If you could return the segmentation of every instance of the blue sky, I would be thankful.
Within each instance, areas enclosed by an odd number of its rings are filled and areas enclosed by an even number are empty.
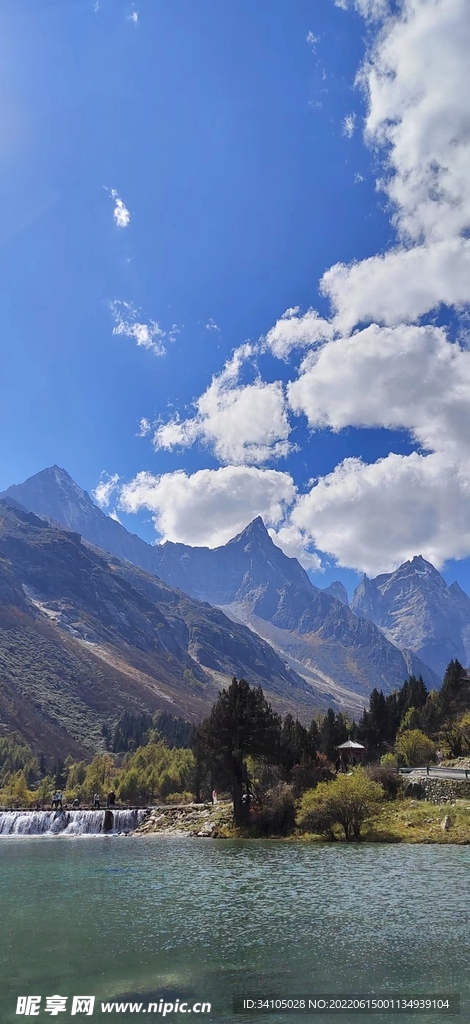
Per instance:
[[[150,541],[157,536],[193,543],[221,544],[259,513],[287,552],[301,557],[320,586],[341,577],[350,587],[362,570],[374,576],[420,551],[470,590],[467,342],[469,189],[464,107],[468,10],[462,0],[405,0],[401,16],[383,0],[236,3],[145,0],[6,0],[0,13],[1,71],[0,251],[2,375],[0,489],[57,462],[90,492],[113,479],[114,483],[95,492],[105,508]]]

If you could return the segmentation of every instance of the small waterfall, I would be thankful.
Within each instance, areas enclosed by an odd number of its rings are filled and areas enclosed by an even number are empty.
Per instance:
[[[17,835],[31,836],[36,835],[64,835],[68,836],[114,834],[134,831],[142,821],[146,811],[135,809],[131,810],[113,809],[109,810],[19,811],[0,811],[0,836]]]

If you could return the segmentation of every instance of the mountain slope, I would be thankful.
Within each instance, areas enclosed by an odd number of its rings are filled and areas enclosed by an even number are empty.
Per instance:
[[[439,685],[437,677],[414,655],[405,656],[368,620],[356,616],[342,601],[315,587],[296,559],[288,558],[271,540],[262,520],[259,516],[240,534],[218,549],[192,548],[183,545],[167,543],[155,549],[160,558],[158,570],[161,576],[206,600],[221,605],[228,614],[248,624],[300,669],[338,703],[348,703],[343,691],[348,690],[364,699],[375,685],[388,691],[401,684],[411,670],[422,674],[431,686]],[[351,700],[348,707],[357,706],[358,702]]]
[[[323,695],[323,701],[357,710],[374,686],[389,690],[400,685],[411,671],[421,672],[429,686],[440,685],[437,676],[412,653],[401,653],[366,616],[358,619],[343,600],[314,586],[297,560],[286,556],[272,541],[260,516],[239,535],[217,549],[199,548],[168,542],[161,545],[148,545],[102,513],[64,470],[53,467],[6,491],[8,495],[34,511],[54,518],[81,533],[84,538],[148,571],[156,574],[168,584],[198,599],[223,608],[232,619],[247,624],[268,642]]]
[[[273,704],[281,711],[292,710],[307,718],[319,704],[313,689],[281,661],[272,648],[243,625],[235,624],[220,611],[177,592],[148,574],[81,541],[80,535],[54,526],[50,522],[0,501],[0,716],[2,727],[18,729],[33,746],[64,753],[97,748],[103,722],[113,721],[125,710],[139,711],[165,708],[195,721],[208,712],[219,690],[234,674],[248,676],[252,682],[262,684]]]
[[[87,492],[80,488],[65,470],[54,465],[29,478],[21,485],[13,485],[0,494],[0,499],[12,501],[39,515],[44,515],[62,525],[77,532],[96,547],[114,554],[152,572],[156,571],[157,560],[153,556],[153,547],[134,534],[129,533],[121,524],[107,516],[95,505]]]
[[[461,589],[457,583],[448,586],[438,570],[421,556],[415,556],[412,560],[405,562],[393,573],[379,575],[374,579],[364,578],[355,590],[350,606],[356,613],[369,619],[381,628],[386,636],[399,646],[408,648],[428,664],[441,676],[450,660],[456,658],[464,665],[468,664],[470,653],[470,599]]]

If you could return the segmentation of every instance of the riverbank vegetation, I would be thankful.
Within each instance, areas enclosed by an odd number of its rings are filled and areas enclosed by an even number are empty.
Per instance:
[[[230,800],[224,800],[214,805],[170,805],[156,809],[144,821],[137,831],[146,835],[179,835],[231,839],[254,839],[262,838],[301,842],[346,842],[343,827],[334,823],[330,833],[309,831],[307,823],[300,824],[300,814],[288,830],[279,828],[279,818],[272,820],[273,805],[265,808],[265,827],[260,828],[255,815],[248,826],[236,827],[233,821],[233,808]],[[444,807],[425,801],[417,801],[400,797],[397,801],[380,800],[372,816],[365,819],[361,827],[359,838],[364,843],[395,843],[470,844],[470,807],[468,801],[457,801],[451,806]]]
[[[377,689],[372,692],[368,707],[357,724],[330,709],[319,722],[314,719],[308,728],[286,716],[283,723],[273,712],[260,690],[254,690],[243,680],[234,679],[230,687],[220,695],[210,714],[196,730],[193,746],[196,763],[196,786],[198,797],[216,786],[229,791],[233,799],[235,825],[240,828],[250,828],[259,834],[288,834],[296,827],[332,840],[338,838],[337,829],[342,830],[347,841],[360,839],[365,824],[382,814],[381,803],[402,797],[401,780],[397,774],[398,766],[425,766],[444,759],[444,753],[455,757],[470,751],[470,678],[456,659],[447,667],[441,691],[428,693],[422,678],[410,676],[401,689],[387,696]],[[354,765],[354,758],[339,763],[338,748],[349,736],[365,748],[366,769]]]
[[[54,790],[60,789],[63,794],[63,802],[70,805],[77,801],[80,806],[91,806],[96,793],[101,803],[105,803],[109,792],[114,791],[118,805],[146,806],[158,801],[179,802],[191,800],[193,795],[195,762],[189,744],[192,732],[191,724],[167,714],[158,713],[154,717],[125,715],[116,724],[113,732],[104,730],[104,740],[108,750],[99,753],[88,762],[69,759],[48,765],[44,756],[35,757],[31,749],[13,737],[0,740],[0,805],[7,808],[49,806]]]
[[[133,805],[209,803],[215,790],[233,804],[233,823],[217,819],[215,835],[304,836],[325,840],[430,841],[465,841],[470,835],[468,802],[453,801],[447,829],[441,829],[442,809],[433,804],[406,800],[397,766],[420,766],[448,758],[470,757],[470,678],[457,661],[449,663],[441,691],[428,693],[422,679],[409,676],[399,691],[386,695],[375,689],[370,696],[369,705],[357,723],[332,709],[305,725],[287,714],[283,720],[273,711],[260,688],[251,687],[247,681],[234,679],[228,688],[221,692],[208,717],[196,727],[161,711],[156,716],[126,714],[115,723],[103,723],[103,749],[88,762],[72,760],[51,764],[13,736],[0,738],[0,805],[7,808],[49,806],[54,789],[62,789],[64,803],[90,807],[96,793],[102,802],[112,790],[119,805]],[[365,747],[365,765],[339,764],[337,749],[349,736]]]

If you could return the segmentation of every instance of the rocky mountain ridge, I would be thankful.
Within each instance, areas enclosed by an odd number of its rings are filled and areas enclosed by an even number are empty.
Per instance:
[[[13,485],[0,494],[0,499],[12,502],[38,515],[44,515],[58,524],[76,532],[98,548],[111,552],[119,558],[125,559],[151,572],[156,572],[156,561],[153,557],[153,546],[148,544],[136,535],[131,533],[115,520],[104,514],[92,500],[89,494],[77,485],[67,471],[55,465],[34,475],[19,485]]]
[[[356,589],[351,601],[351,607],[354,612],[374,622],[394,644],[411,650],[441,676],[450,660],[456,658],[465,666],[470,661],[470,600],[456,581],[449,586],[435,567],[420,555],[400,565],[394,572],[380,575],[372,579],[364,578]]]
[[[410,671],[422,674],[429,686],[439,685],[439,679],[413,652],[399,650],[367,616],[357,617],[347,605],[347,594],[338,582],[325,590],[315,587],[298,561],[288,557],[272,541],[261,518],[257,518],[228,543],[216,549],[200,548],[169,542],[159,545],[149,545],[106,516],[64,471],[55,466],[8,490],[8,496],[36,512],[51,517],[80,532],[85,539],[158,576],[170,586],[223,609],[233,621],[245,624],[267,641],[289,665],[321,694],[323,702],[345,707],[354,713],[360,711],[372,688],[378,686],[387,691],[400,686]]]
[[[247,624],[272,644],[276,650],[318,687],[322,687],[337,704],[345,701],[344,691],[349,690],[361,703],[375,685],[388,691],[400,685],[411,671],[422,674],[429,686],[439,685],[438,679],[426,665],[411,652],[402,652],[365,618],[356,616],[343,601],[314,586],[296,559],[289,558],[273,542],[259,516],[239,534],[225,545],[215,549],[199,548],[168,542],[154,549],[160,558],[158,572],[162,577],[213,604],[218,604],[232,617]]]
[[[0,728],[17,730],[34,746],[70,753],[99,747],[102,723],[114,721],[125,710],[150,712],[162,708],[195,721],[206,715],[221,688],[235,675],[244,675],[262,686],[274,706],[281,711],[293,710],[307,720],[322,701],[311,686],[279,658],[272,647],[243,625],[232,622],[224,613],[173,589],[152,575],[83,541],[78,533],[55,526],[51,521],[0,501]]]
[[[324,592],[336,598],[346,605],[350,605],[349,604],[348,594],[346,588],[342,582],[338,581],[333,581],[328,587],[322,588]]]

